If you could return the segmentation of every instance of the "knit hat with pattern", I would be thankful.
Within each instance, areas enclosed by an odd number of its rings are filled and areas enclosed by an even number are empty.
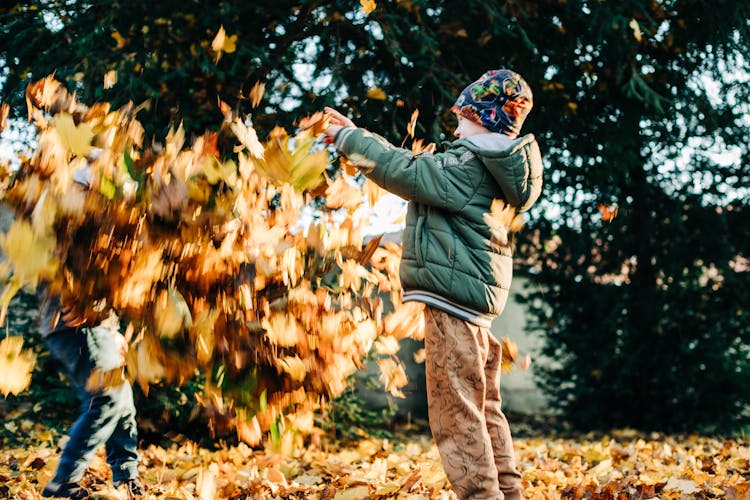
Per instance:
[[[509,134],[518,134],[526,117],[533,106],[533,96],[530,88],[526,81],[518,74],[508,69],[500,69],[486,72],[481,78],[464,89],[451,109],[456,114],[464,117],[494,132]]]

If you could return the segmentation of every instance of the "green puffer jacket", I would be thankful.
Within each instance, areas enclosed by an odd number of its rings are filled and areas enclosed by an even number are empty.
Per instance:
[[[404,299],[426,303],[464,320],[485,327],[504,309],[512,277],[512,237],[505,244],[493,239],[484,215],[490,212],[493,200],[500,199],[521,211],[529,209],[540,195],[542,183],[541,155],[534,136],[530,134],[514,140],[502,134],[483,134],[451,142],[444,153],[414,155],[411,151],[395,147],[382,138],[363,129],[345,127],[335,137],[335,146],[369,178],[385,189],[409,201],[400,270]]]

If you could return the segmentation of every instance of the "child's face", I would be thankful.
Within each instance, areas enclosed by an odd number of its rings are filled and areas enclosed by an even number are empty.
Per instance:
[[[474,135],[491,133],[491,131],[480,125],[464,117],[459,115],[458,118],[458,125],[453,134],[458,138],[467,138]]]

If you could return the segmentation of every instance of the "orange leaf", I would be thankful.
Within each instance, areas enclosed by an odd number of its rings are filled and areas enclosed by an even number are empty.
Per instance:
[[[599,203],[598,208],[602,215],[602,220],[606,222],[611,222],[618,214],[619,209],[618,205],[608,205],[603,203]]]
[[[367,15],[374,11],[377,6],[375,1],[373,0],[360,0],[360,3],[362,11]]]

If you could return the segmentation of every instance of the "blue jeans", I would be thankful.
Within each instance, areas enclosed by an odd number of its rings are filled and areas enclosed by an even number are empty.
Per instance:
[[[107,327],[99,326],[92,328],[70,328],[57,331],[44,338],[50,352],[63,366],[69,382],[77,390],[82,401],[79,415],[69,431],[69,439],[63,451],[53,480],[57,483],[75,483],[81,480],[96,450],[104,444],[115,484],[138,477],[137,432],[132,388],[124,377],[121,384],[103,389],[86,389],[86,383],[96,368],[106,372],[120,368],[120,353],[113,334]]]

